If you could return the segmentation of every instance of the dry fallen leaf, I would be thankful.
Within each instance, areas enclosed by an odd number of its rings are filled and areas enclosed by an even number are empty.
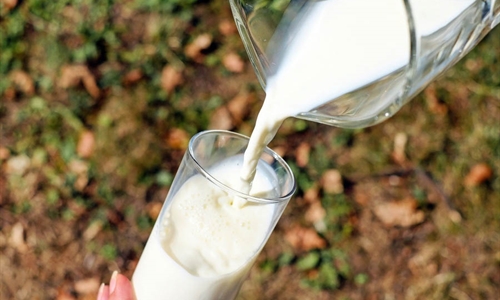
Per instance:
[[[161,86],[164,90],[168,92],[172,92],[175,88],[183,83],[183,77],[182,73],[171,66],[165,66],[162,71],[161,80]]]
[[[429,273],[428,271],[433,271],[429,269],[439,252],[440,248],[434,245],[424,245],[419,251],[408,260],[408,267],[411,272],[415,275],[419,275],[423,272],[425,272],[429,275],[434,275]]]
[[[169,132],[168,136],[166,140],[168,146],[174,149],[184,150],[187,148],[189,141],[189,137],[187,132],[181,129],[177,128],[172,128]]]
[[[119,210],[115,209],[108,209],[106,212],[106,216],[109,223],[119,228],[122,228],[124,224],[123,219],[124,221],[124,217],[123,215]]]
[[[62,287],[58,289],[58,293],[56,299],[57,300],[75,300],[77,299],[70,294],[72,293],[70,293],[63,288]]]
[[[354,201],[358,204],[362,206],[365,206],[370,202],[371,198],[371,194],[367,191],[361,188],[355,188],[354,191],[353,195]]]
[[[394,147],[393,151],[392,156],[395,162],[399,164],[403,164],[407,161],[405,151],[408,139],[407,135],[404,133],[400,132],[395,135],[394,142]]]
[[[319,190],[317,186],[315,185],[306,190],[303,197],[306,202],[307,203],[311,204],[312,203],[318,202],[320,201],[319,196]]]
[[[59,84],[63,88],[75,87],[82,82],[87,91],[93,98],[97,98],[100,96],[101,92],[97,85],[96,81],[86,65],[76,65],[69,65],[63,66],[61,70],[61,74]]]
[[[147,205],[146,209],[149,216],[152,220],[156,220],[158,217],[161,211],[162,206],[163,204],[159,202],[152,202]]]
[[[212,129],[216,129],[229,130],[234,127],[234,124],[228,109],[224,106],[221,107],[217,108],[212,114],[210,121],[209,128]]]
[[[341,174],[338,170],[334,169],[331,169],[324,172],[321,179],[321,182],[324,192],[334,194],[339,194],[343,192],[344,188]]]
[[[8,174],[24,175],[26,172],[29,168],[31,164],[31,161],[29,157],[23,154],[15,156],[14,156],[8,159],[5,168],[5,173]]]
[[[101,221],[94,221],[87,227],[83,233],[83,237],[85,241],[89,241],[93,239],[102,229],[103,225]]]
[[[287,148],[284,146],[277,146],[273,148],[273,151],[278,155],[281,157],[285,156],[285,155],[287,152]]]
[[[13,101],[15,99],[16,93],[15,89],[11,87],[7,87],[4,92],[3,94],[3,98],[5,102],[9,101]],[[1,94],[0,96],[2,96]]]
[[[123,78],[123,83],[126,85],[130,85],[135,83],[142,79],[143,75],[143,72],[139,69],[133,69],[125,74]]]
[[[239,55],[233,52],[231,52],[223,56],[222,62],[225,68],[230,71],[234,73],[240,73],[244,71],[245,67],[245,63]]]
[[[87,207],[82,203],[75,200],[69,200],[67,203],[67,207],[72,213],[73,217],[77,218],[83,215],[87,212]]]
[[[493,172],[490,166],[485,163],[479,163],[475,165],[471,168],[471,169],[467,175],[464,180],[464,185],[471,187],[477,186],[484,182],[488,180],[493,176]]]
[[[25,241],[25,234],[23,225],[19,222],[12,226],[9,242],[10,246],[22,253],[26,252],[28,249],[28,247]]]
[[[219,31],[222,35],[227,36],[234,35],[237,31],[236,25],[234,21],[231,19],[224,19],[222,20],[221,20],[218,26]]]
[[[193,40],[193,42],[187,45],[184,50],[185,55],[190,58],[199,63],[203,62],[204,55],[202,54],[202,50],[207,49],[212,43],[212,37],[210,34],[206,33],[198,36]]]
[[[249,109],[249,104],[251,100],[251,95],[247,93],[241,93],[228,102],[227,107],[230,113],[234,120],[237,124],[241,123],[246,114],[248,113]]]
[[[76,175],[76,179],[73,185],[76,191],[83,191],[84,189],[87,185],[89,180],[88,175],[88,171],[89,167],[87,163],[87,162],[81,160],[73,159],[68,165],[69,171],[75,174]]]
[[[314,229],[302,227],[297,225],[285,232],[285,238],[290,245],[295,249],[299,251],[307,251],[315,249],[324,249],[327,245],[326,241],[320,236],[318,234]]]
[[[87,158],[91,156],[94,150],[95,142],[95,138],[93,132],[89,130],[85,130],[80,133],[80,134],[77,146],[77,152],[79,156],[83,158]]]
[[[163,205],[162,203],[158,202],[150,202],[146,207],[146,209],[150,218],[154,220],[156,220],[160,214],[161,209]]]
[[[326,212],[322,205],[320,201],[319,201],[312,203],[307,209],[305,213],[305,219],[309,222],[313,224],[315,224],[323,220],[326,215]]]
[[[427,103],[431,112],[432,112],[439,115],[444,115],[448,112],[448,108],[445,104],[440,102],[437,93],[436,89],[434,85],[431,85],[425,89],[424,93],[426,97]]]
[[[28,95],[33,95],[35,90],[35,88],[33,80],[29,75],[29,74],[21,70],[15,70],[11,72],[10,71],[9,77],[10,79],[15,85],[19,90]]]
[[[309,143],[303,142],[297,147],[295,155],[296,162],[298,167],[304,167],[308,165],[311,147]]]
[[[19,0],[1,0],[0,3],[2,3],[4,8],[8,11],[7,12],[11,10],[17,5],[18,1]]]
[[[0,160],[5,160],[9,158],[10,154],[10,150],[8,148],[4,147],[1,147],[0,145]]]
[[[424,221],[425,217],[424,212],[416,209],[418,204],[416,200],[412,198],[408,198],[403,200],[384,203],[378,205],[374,208],[374,212],[378,219],[387,226],[398,226],[407,227],[415,225],[420,223]]]
[[[76,292],[80,294],[97,294],[98,290],[100,286],[100,282],[98,278],[96,277],[92,277],[90,278],[82,279],[75,282],[75,283],[74,287]]]
[[[484,66],[484,64],[482,60],[480,59],[467,59],[464,64],[467,69],[472,73],[473,72],[477,72],[481,70]]]

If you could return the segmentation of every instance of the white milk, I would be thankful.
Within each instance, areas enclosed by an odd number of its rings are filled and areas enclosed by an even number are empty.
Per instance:
[[[169,207],[156,223],[133,276],[133,282],[138,300],[158,299],[230,299],[234,298],[268,235],[272,230],[273,217],[275,208],[274,204],[258,205],[247,202],[244,206],[235,205],[235,199],[211,183],[201,175],[195,175],[187,180],[174,196]],[[243,159],[241,155],[227,159],[209,170],[212,175],[228,186],[233,186],[239,182],[238,175]],[[277,178],[269,166],[261,164],[250,193],[255,196],[273,198],[277,196],[271,182],[276,182]]]
[[[280,38],[280,43],[270,42],[278,45],[267,53],[272,57],[278,57],[275,73],[267,77],[266,98],[260,112],[245,155],[245,163],[240,175],[243,182],[248,185],[252,180],[257,160],[265,146],[271,141],[285,118],[295,116],[302,112],[307,112],[340,96],[370,83],[407,65],[410,58],[410,41],[408,21],[403,0],[329,0],[325,1],[310,1],[307,8],[292,23],[285,39]],[[411,3],[417,35],[424,36],[434,32],[446,25],[472,4],[475,0],[412,0]]]

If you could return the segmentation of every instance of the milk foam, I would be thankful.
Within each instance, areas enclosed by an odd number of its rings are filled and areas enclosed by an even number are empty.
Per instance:
[[[242,207],[237,203],[239,199],[214,185],[208,183],[206,178],[202,176],[194,176],[187,181],[179,192],[175,195],[168,214],[164,217],[162,235],[162,243],[164,248],[177,262],[194,275],[204,277],[209,277],[232,272],[244,264],[246,260],[254,254],[266,238],[273,215],[273,205],[259,205],[248,201]],[[237,175],[242,161],[242,156],[226,159],[222,164],[209,170],[210,174],[219,179],[227,186],[234,186],[239,183]],[[274,190],[268,177],[259,176],[253,186],[250,194],[254,194],[273,196]]]
[[[274,225],[275,204],[261,205],[247,201],[243,206],[236,204],[237,197],[221,189],[202,175],[195,175],[187,180],[172,198],[169,208],[157,221],[133,277],[133,282],[138,300],[157,299],[230,299],[234,298],[268,235]],[[279,196],[275,188],[277,180],[276,175],[269,166],[261,162],[250,193],[261,198],[275,198]],[[240,155],[226,159],[207,171],[225,185],[232,186],[239,184],[238,174],[244,158]]]

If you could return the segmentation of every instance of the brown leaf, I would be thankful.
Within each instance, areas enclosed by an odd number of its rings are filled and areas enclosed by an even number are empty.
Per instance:
[[[120,228],[121,226],[122,228],[124,216],[118,210],[114,209],[108,209],[106,212],[107,220],[108,218],[109,223]]]
[[[471,72],[477,72],[481,70],[484,66],[483,61],[479,59],[467,59],[464,64],[467,69]]]
[[[290,245],[294,248],[299,251],[308,251],[314,249],[324,249],[327,245],[326,241],[320,236],[318,234],[314,229],[302,227],[297,225],[285,232],[285,238]]]
[[[0,3],[2,3],[4,8],[8,11],[7,12],[11,10],[17,5],[18,1],[19,0],[1,0]]]
[[[8,148],[4,147],[1,147],[0,145],[0,160],[5,160],[9,158],[10,154],[10,150]]]
[[[407,161],[405,151],[408,139],[407,135],[404,133],[400,133],[395,134],[394,143],[394,147],[393,151],[392,156],[395,162],[402,165]]]
[[[15,85],[19,90],[28,95],[33,95],[35,90],[35,88],[33,80],[29,75],[29,74],[21,70],[15,70],[11,72],[10,71],[9,77],[10,79]]]
[[[135,83],[142,79],[143,75],[143,72],[139,69],[134,69],[125,74],[125,75],[123,78],[123,83],[126,85],[130,85]]]
[[[234,73],[239,73],[243,72],[245,68],[245,64],[241,57],[237,54],[233,52],[230,52],[223,57],[222,62],[225,68],[230,71]]]
[[[204,55],[202,54],[202,50],[206,49],[211,45],[212,41],[212,37],[210,34],[206,33],[198,36],[193,40],[193,42],[187,45],[184,50],[185,55],[190,58],[197,62],[201,63],[203,61]]]
[[[432,266],[434,261],[436,257],[439,253],[440,247],[433,245],[425,245],[419,249],[419,251],[408,260],[408,267],[414,276],[421,275],[419,276],[426,275],[434,275],[433,268],[429,269],[429,266]],[[423,271],[427,274],[422,274]]]
[[[183,130],[178,128],[174,128],[169,131],[168,136],[166,141],[168,146],[174,149],[184,150],[187,148],[189,141],[189,137],[186,131]]]
[[[22,175],[26,173],[29,168],[31,164],[31,161],[29,157],[23,154],[15,156],[14,156],[9,159],[8,160],[5,167],[5,172],[8,174],[13,174]]]
[[[354,191],[353,197],[355,202],[362,206],[366,206],[370,201],[371,197],[371,195],[368,190],[367,192],[365,189],[359,188],[355,188]]]
[[[94,99],[99,97],[101,92],[97,85],[96,81],[94,77],[89,70],[86,65],[67,65],[62,67],[61,72],[61,76],[59,81],[59,85],[63,88],[75,87],[82,82],[87,91]]]
[[[308,165],[310,152],[311,147],[309,143],[303,142],[297,147],[295,155],[297,166],[302,167],[304,167]]]
[[[398,226],[407,227],[415,225],[420,223],[424,221],[425,216],[423,212],[417,209],[418,204],[416,200],[412,198],[408,198],[403,200],[380,204],[374,208],[374,213],[379,219],[383,223],[387,226]]]
[[[62,287],[58,289],[58,293],[56,299],[57,300],[76,300],[76,298],[74,297],[67,291]]]
[[[311,204],[312,203],[318,202],[320,201],[319,196],[319,190],[317,186],[315,185],[305,191],[303,197],[306,202],[307,203]]]
[[[234,124],[230,114],[227,108],[223,106],[218,108],[213,112],[213,113],[210,120],[209,128],[214,129],[218,129],[229,130],[234,127]]]
[[[277,146],[273,148],[273,151],[281,157],[283,157],[287,152],[287,148],[284,146]]]
[[[89,180],[88,175],[88,171],[89,167],[87,163],[87,162],[81,160],[73,159],[68,165],[69,171],[70,171],[76,175],[76,179],[73,185],[74,185],[75,190],[79,191],[83,191],[83,190],[87,185]]]
[[[101,221],[94,221],[87,227],[83,233],[83,237],[85,241],[89,241],[95,238],[97,235],[102,229],[103,225]]]
[[[330,169],[330,170],[325,171],[322,176],[321,181],[323,189],[326,193],[337,194],[341,194],[344,190],[344,188],[341,174],[338,170],[334,169]]]
[[[16,91],[15,89],[11,87],[7,87],[4,92],[3,95],[4,100],[7,101],[12,101],[14,100],[16,95]]]
[[[182,73],[171,66],[165,66],[162,71],[161,80],[161,87],[166,91],[169,93],[173,91],[175,88],[183,83],[183,77]]]
[[[315,224],[323,220],[326,215],[326,212],[322,205],[320,201],[319,201],[312,203],[308,208],[305,213],[305,219],[313,224]]]
[[[159,202],[152,202],[147,205],[146,209],[151,219],[156,220],[158,217],[161,211],[162,206],[163,204]]]
[[[227,36],[234,35],[237,31],[237,29],[235,23],[232,19],[224,19],[222,20],[221,20],[218,26],[219,31],[222,35]]]
[[[27,251],[28,247],[25,241],[25,233],[23,225],[19,222],[12,226],[9,242],[10,246],[18,250],[19,252],[23,253]]]
[[[249,112],[249,104],[251,101],[251,95],[247,93],[241,93],[228,102],[227,107],[231,115],[236,123],[241,123],[246,114]]]
[[[95,294],[97,293],[100,286],[100,282],[98,278],[96,277],[92,277],[90,278],[82,279],[75,282],[75,283],[74,287],[76,292],[80,294]]]
[[[75,200],[69,200],[67,204],[68,209],[70,210],[75,218],[77,218],[83,215],[87,212],[87,207],[82,203]]]
[[[448,111],[448,107],[443,103],[438,98],[436,89],[434,85],[430,85],[429,87],[425,89],[424,93],[426,97],[427,103],[431,112],[432,112],[439,115],[445,115]]]
[[[80,133],[79,140],[77,146],[77,152],[79,156],[83,158],[87,158],[91,156],[94,150],[95,142],[95,138],[93,132],[89,130],[85,130]]]
[[[493,172],[489,165],[485,163],[479,163],[475,165],[471,168],[471,169],[467,175],[464,180],[464,185],[471,187],[477,186],[484,182],[488,180],[493,176]]]

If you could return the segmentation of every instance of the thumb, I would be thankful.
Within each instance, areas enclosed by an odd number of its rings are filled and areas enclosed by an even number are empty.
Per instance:
[[[114,278],[115,282],[110,282],[110,289],[109,300],[135,300],[135,294],[130,280],[125,276],[120,274],[116,274]]]

